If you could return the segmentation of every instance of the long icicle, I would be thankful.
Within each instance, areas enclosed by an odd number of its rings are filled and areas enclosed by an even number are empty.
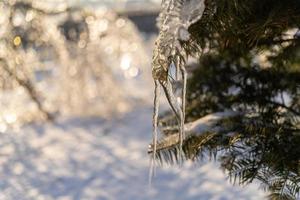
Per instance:
[[[161,84],[164,90],[164,92],[169,103],[172,109],[175,114],[179,127],[179,141],[180,141],[178,154],[179,160],[179,165],[182,165],[183,159],[183,152],[182,148],[183,144],[184,126],[183,115],[184,117],[183,111],[179,104],[177,103],[177,99],[173,91],[172,85],[168,77],[167,80],[167,81],[162,84]]]
[[[153,143],[152,141],[153,149],[151,163],[149,174],[149,184],[153,183],[152,182],[152,179],[155,173],[156,161],[156,151],[157,147],[158,129],[158,119],[159,105],[160,89],[160,85],[158,80],[155,80],[154,83],[155,83],[154,100],[153,120]]]
[[[182,88],[182,104],[183,120],[182,118],[183,125],[183,129],[184,129],[185,118],[185,114],[186,98],[187,82],[187,73],[185,67],[186,66],[181,66],[182,80],[183,85]],[[185,139],[185,131],[183,130],[183,139]]]
[[[180,162],[183,162],[184,153],[183,150],[183,142],[185,138],[185,132],[184,128],[185,118],[185,112],[186,96],[186,92],[187,76],[184,64],[182,64],[179,56],[176,56],[176,69],[178,70],[178,74],[181,74],[182,76],[182,89],[181,104],[181,108],[182,116],[179,122],[178,121],[180,128],[180,144],[179,148],[180,156]]]

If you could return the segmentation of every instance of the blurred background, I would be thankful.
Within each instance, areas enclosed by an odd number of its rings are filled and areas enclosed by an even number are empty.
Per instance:
[[[160,0],[6,0],[0,0],[0,182],[0,200],[29,200],[56,199],[60,200],[149,199],[264,199],[264,194],[255,183],[244,188],[227,183],[226,177],[214,162],[204,161],[198,164],[187,162],[180,168],[173,166],[158,167],[156,175],[151,186],[148,185],[149,158],[147,151],[152,132],[151,119],[152,115],[153,89],[150,64],[154,42],[158,32],[155,20],[160,10]]]
[[[143,86],[137,83],[146,83],[149,76],[145,75],[149,73],[149,55],[153,38],[156,31],[154,19],[158,12],[158,3],[151,2],[99,1],[5,1],[1,3],[1,53],[1,63],[5,66],[1,70],[1,88],[4,94],[2,98],[5,103],[1,104],[2,115],[1,120],[3,128],[14,121],[28,121],[42,117],[50,118],[56,113],[71,115],[110,115],[129,110],[128,97],[141,97],[140,93],[144,91]]]

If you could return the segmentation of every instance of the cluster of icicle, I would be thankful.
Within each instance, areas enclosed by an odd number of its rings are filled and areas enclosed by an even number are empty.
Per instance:
[[[154,110],[153,119],[153,142],[152,147],[153,151],[150,170],[150,180],[153,175],[153,171],[155,168],[155,162],[157,146],[158,130],[158,122],[159,102],[160,88],[162,87],[168,101],[177,119],[178,123],[180,147],[179,148],[179,157],[181,161],[183,155],[182,146],[185,135],[184,127],[185,115],[185,101],[187,77],[185,67],[187,56],[181,44],[181,42],[190,40],[190,36],[188,29],[191,25],[201,19],[205,8],[204,0],[162,0],[162,9],[158,18],[159,34],[155,44],[152,61],[152,74],[155,84]],[[173,89],[173,85],[171,81],[170,72],[172,66],[176,66],[176,80],[182,82],[181,97],[177,97]]]

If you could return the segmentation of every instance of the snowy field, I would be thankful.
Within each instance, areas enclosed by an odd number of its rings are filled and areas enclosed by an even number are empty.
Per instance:
[[[197,164],[187,163],[181,168],[173,167],[158,168],[151,187],[148,183],[149,159],[147,153],[147,147],[151,137],[151,120],[152,106],[146,103],[127,113],[118,119],[107,120],[96,118],[59,118],[55,123],[27,125],[17,132],[8,132],[0,134],[0,200],[40,200],[44,199],[71,200],[105,200],[113,199],[120,200],[167,199],[171,200],[182,199],[221,199],[251,199],[256,200],[263,199],[264,195],[254,184],[243,188],[231,185],[216,164],[210,163]]]

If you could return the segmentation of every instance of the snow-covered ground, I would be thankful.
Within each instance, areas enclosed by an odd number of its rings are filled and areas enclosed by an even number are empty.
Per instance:
[[[31,200],[50,199],[65,200],[69,199],[76,200],[100,200],[113,199],[120,200],[163,199],[175,200],[180,199],[253,199],[258,200],[263,198],[264,194],[253,185],[242,188],[237,186],[232,186],[226,179],[222,171],[218,169],[217,164],[209,163],[196,164],[186,163],[182,168],[172,167],[157,168],[157,173],[151,186],[148,185],[149,158],[147,154],[147,147],[151,137],[151,121],[152,105],[146,103],[138,106],[133,110],[116,119],[108,120],[97,118],[60,118],[53,123],[27,125],[17,132],[10,131],[0,134],[0,200]]]

